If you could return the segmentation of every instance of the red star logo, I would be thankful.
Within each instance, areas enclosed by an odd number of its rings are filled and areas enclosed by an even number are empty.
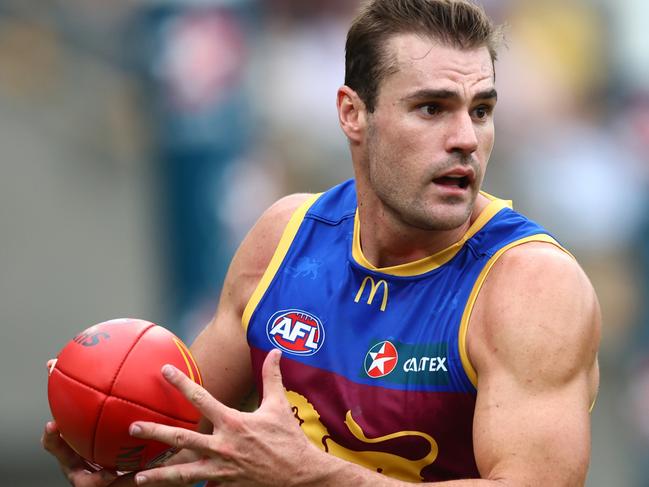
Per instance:
[[[373,378],[378,378],[386,376],[394,370],[398,362],[398,353],[395,346],[390,341],[384,341],[377,344],[370,349],[366,355],[365,362],[365,370],[368,375]]]

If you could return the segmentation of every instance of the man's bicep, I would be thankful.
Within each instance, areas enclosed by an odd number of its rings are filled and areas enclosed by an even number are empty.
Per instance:
[[[556,250],[541,246],[519,249],[495,266],[485,285],[484,294],[476,305],[477,314],[470,342],[470,355],[478,374],[478,394],[474,422],[474,442],[476,459],[483,478],[508,480],[514,485],[582,485],[585,479],[590,453],[590,425],[589,408],[597,386],[596,352],[599,340],[599,312],[592,288],[578,266],[566,256],[558,255]]]
[[[502,370],[495,373],[489,378],[479,379],[479,391],[474,420],[474,448],[477,464],[482,478],[508,481],[507,485],[534,485],[577,486],[583,483],[587,471],[590,453],[590,421],[588,409],[582,401],[584,386],[578,379],[556,387],[532,392]]]
[[[218,307],[213,319],[198,336],[192,345],[191,349],[201,370],[205,387],[212,395],[222,402],[237,409],[252,389],[253,381],[250,353],[242,320],[244,309],[265,271],[274,253],[283,232],[292,214],[310,195],[296,194],[282,198],[267,210],[250,231],[235,254],[229,268],[224,282]]]
[[[249,351],[244,330],[238,317],[229,310],[219,309],[214,319],[197,337],[191,347],[192,352],[200,368],[204,387],[216,398],[228,406],[238,408],[252,387],[252,376]]]

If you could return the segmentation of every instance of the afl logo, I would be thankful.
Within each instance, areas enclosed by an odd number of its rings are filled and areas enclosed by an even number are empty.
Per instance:
[[[398,353],[396,347],[389,341],[383,341],[373,346],[366,355],[364,363],[365,371],[370,378],[378,378],[386,376],[394,370],[398,362]]]
[[[279,348],[291,354],[304,355],[313,355],[319,350],[323,343],[325,338],[323,325],[319,319],[313,315],[304,311],[295,309],[279,311],[272,315],[267,324],[267,334],[270,341]]]

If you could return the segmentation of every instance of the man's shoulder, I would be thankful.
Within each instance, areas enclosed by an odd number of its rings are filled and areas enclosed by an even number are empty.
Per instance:
[[[357,208],[356,187],[354,179],[349,179],[328,189],[324,192],[315,194],[305,193],[292,194],[279,200],[268,209],[262,216],[258,224],[269,225],[274,229],[283,229],[290,221],[293,216],[303,217],[307,214],[322,221],[337,224],[342,220],[354,215]]]
[[[588,357],[599,341],[600,325],[599,306],[595,292],[588,278],[575,259],[564,250],[550,243],[540,242],[531,242],[510,249],[503,254],[494,265],[480,293],[471,324],[470,348],[473,360],[478,369],[493,360],[514,364],[529,366],[533,363],[563,363],[563,358],[572,357],[564,365],[563,369],[569,369]]]
[[[259,268],[265,268],[270,260],[288,224],[297,211],[313,199],[316,195],[305,193],[295,193],[281,198],[269,207],[261,216],[249,233],[242,245],[251,249],[250,256],[256,263]]]
[[[502,315],[502,309],[523,309],[534,303],[553,307],[573,305],[596,306],[596,296],[590,281],[576,259],[564,249],[555,243],[539,241],[531,241],[509,249],[500,256],[491,269],[481,292],[484,296],[483,304],[486,312],[486,317]],[[546,314],[550,313],[551,309],[546,309]]]
[[[274,203],[264,212],[260,218],[260,222],[265,222],[274,226],[284,227],[288,222],[293,214],[297,210],[308,201],[314,198],[316,195],[309,193],[294,193],[281,198]]]
[[[278,200],[265,211],[248,233],[235,253],[226,277],[222,299],[224,295],[240,316],[271,261],[286,229],[294,214],[310,200],[314,198],[314,195],[300,193],[286,196]]]
[[[575,273],[584,274],[576,259],[564,249],[555,243],[551,242],[537,241],[531,241],[506,250],[493,267],[492,273],[517,274],[520,272],[529,272],[537,276],[542,279],[543,269],[554,270],[562,274],[569,271]]]

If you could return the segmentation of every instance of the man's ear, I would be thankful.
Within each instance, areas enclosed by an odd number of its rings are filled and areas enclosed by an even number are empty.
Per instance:
[[[347,137],[351,142],[360,143],[364,138],[367,125],[367,113],[365,104],[354,90],[347,86],[341,86],[337,93],[337,108],[340,126]]]

